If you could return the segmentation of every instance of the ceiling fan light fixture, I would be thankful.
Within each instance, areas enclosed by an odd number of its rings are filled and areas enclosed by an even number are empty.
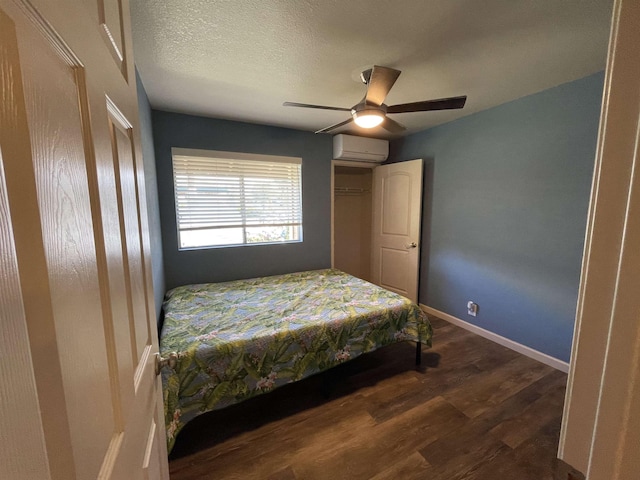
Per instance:
[[[383,112],[379,110],[370,109],[353,113],[353,117],[356,124],[363,128],[373,128],[381,124],[385,117]]]

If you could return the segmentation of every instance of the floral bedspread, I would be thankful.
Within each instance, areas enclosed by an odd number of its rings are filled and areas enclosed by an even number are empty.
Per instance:
[[[401,296],[337,270],[321,270],[214,284],[187,285],[168,291],[164,301],[165,319],[161,335],[160,348],[162,355],[177,351],[179,358],[175,370],[164,368],[162,374],[168,449],[172,448],[177,434],[186,423],[200,414],[227,406],[317,373],[376,348],[399,341],[410,340],[430,345],[432,331],[426,315],[413,303]]]

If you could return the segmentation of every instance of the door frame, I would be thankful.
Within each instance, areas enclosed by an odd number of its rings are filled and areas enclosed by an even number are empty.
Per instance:
[[[593,480],[631,478],[628,473],[639,466],[636,447],[640,438],[640,418],[633,407],[640,397],[640,369],[637,364],[640,353],[640,327],[637,321],[639,310],[636,291],[640,285],[640,260],[637,251],[640,223],[637,213],[640,206],[640,87],[637,80],[640,70],[640,62],[636,48],[640,33],[636,27],[640,18],[640,5],[634,0],[615,0],[612,15],[612,26],[607,63],[595,168],[588,219],[572,351],[558,457]]]

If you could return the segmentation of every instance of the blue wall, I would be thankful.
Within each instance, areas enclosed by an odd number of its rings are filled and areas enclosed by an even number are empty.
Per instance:
[[[599,73],[391,142],[391,161],[425,158],[425,192],[423,201],[422,252],[420,279],[420,302],[562,360],[569,361],[591,182],[593,170],[604,75]],[[478,302],[480,310],[476,318],[466,315],[467,300]]]
[[[145,90],[137,71],[136,76],[142,148],[149,227],[152,267],[152,276],[156,309],[156,314],[160,316],[163,298],[166,290],[165,285],[164,269],[162,251],[162,242],[156,171],[156,163],[153,140],[151,109]]]
[[[332,140],[330,136],[295,130],[158,111],[153,111],[153,134],[155,142],[166,281],[168,288],[189,283],[214,282],[330,267],[330,183],[332,147]],[[178,251],[171,154],[171,147],[189,148],[302,157],[303,199],[303,242],[277,245],[261,245]]]

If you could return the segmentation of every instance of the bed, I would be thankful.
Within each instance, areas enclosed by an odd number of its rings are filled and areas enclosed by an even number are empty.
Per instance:
[[[174,369],[164,368],[162,374],[168,449],[172,449],[177,434],[188,421],[203,413],[221,408],[270,391],[282,385],[300,380],[385,345],[406,340],[418,342],[417,356],[420,344],[431,345],[431,327],[426,316],[419,307],[406,298],[337,270],[311,271],[223,283],[189,285],[175,288],[166,293],[164,304],[165,318],[161,333],[160,350],[163,357],[174,351],[179,355]]]

